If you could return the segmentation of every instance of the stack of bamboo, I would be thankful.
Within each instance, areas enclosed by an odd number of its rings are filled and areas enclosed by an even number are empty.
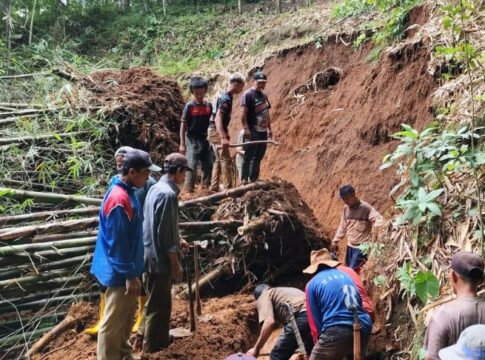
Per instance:
[[[5,315],[0,319],[0,350],[26,353],[28,344],[52,327],[66,315],[69,305],[78,301],[97,299],[97,283],[88,272],[97,236],[98,216],[100,199],[83,197],[19,191],[0,188],[0,192],[12,197],[33,198],[38,202],[57,204],[55,208],[45,211],[19,215],[0,217],[0,259],[2,266],[0,273],[0,312]],[[258,182],[227,191],[186,201],[180,203],[180,235],[196,248],[202,243],[206,244],[197,249],[196,256],[185,257],[189,267],[200,273],[200,286],[212,284],[221,276],[238,276],[245,279],[262,276],[261,266],[271,266],[275,264],[292,264],[297,259],[307,261],[310,249],[322,246],[324,240],[315,233],[307,240],[304,233],[310,228],[295,213],[304,212],[298,196],[295,201],[285,198],[286,191],[297,195],[296,189],[283,182]],[[59,202],[77,204],[76,208],[59,209]],[[187,293],[187,287],[181,287],[181,291]]]

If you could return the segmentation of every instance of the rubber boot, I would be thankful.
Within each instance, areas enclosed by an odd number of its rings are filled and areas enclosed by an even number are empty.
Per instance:
[[[99,319],[95,326],[88,328],[84,330],[85,333],[91,335],[96,335],[98,332],[101,322],[102,322],[105,308],[106,294],[104,293],[100,293],[99,312]]]
[[[138,297],[138,305],[136,319],[132,329],[132,333],[138,333],[139,328],[141,324],[142,320],[143,310],[147,299],[148,298],[144,295]]]

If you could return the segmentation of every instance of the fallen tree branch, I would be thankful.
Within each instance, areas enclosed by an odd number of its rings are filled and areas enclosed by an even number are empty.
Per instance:
[[[31,356],[39,352],[47,346],[51,342],[57,338],[63,333],[68,330],[74,327],[79,323],[80,319],[71,315],[67,315],[65,319],[60,322],[60,323],[50,330],[39,339],[30,349],[25,355],[25,359],[30,359]]]
[[[34,192],[2,187],[0,187],[0,192],[1,196],[24,199],[31,198],[40,202],[52,203],[56,204],[64,202],[68,202],[84,204],[93,205],[101,205],[102,199],[91,198],[85,196],[71,195],[59,194],[43,192]]]
[[[180,203],[179,206],[181,208],[185,208],[198,205],[205,203],[215,203],[223,199],[230,197],[237,197],[242,195],[247,192],[256,190],[261,189],[269,188],[271,186],[266,182],[257,182],[241,186],[236,188],[221,192],[207,196],[202,197],[185,201]]]

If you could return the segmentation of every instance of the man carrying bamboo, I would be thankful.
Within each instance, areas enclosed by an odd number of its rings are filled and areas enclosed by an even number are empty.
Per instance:
[[[233,187],[232,165],[232,161],[229,148],[229,142],[230,138],[229,131],[229,124],[231,120],[233,101],[233,95],[238,94],[243,90],[245,83],[245,79],[243,75],[239,73],[235,73],[230,76],[227,90],[224,90],[217,99],[213,117],[210,123],[208,131],[208,139],[211,144],[215,157],[215,161],[213,165],[211,187],[211,191],[219,191],[220,180],[222,180],[222,184],[225,190]]]
[[[97,356],[99,360],[114,360],[131,357],[131,346],[129,342],[129,336],[133,325],[136,308],[136,300],[141,291],[141,283],[139,277],[144,270],[143,255],[142,226],[143,215],[139,202],[134,193],[134,189],[143,187],[149,175],[150,170],[157,171],[161,169],[153,164],[148,153],[135,149],[129,151],[124,155],[121,176],[115,179],[104,198],[100,209],[99,220],[99,230],[91,268],[91,272],[106,289],[106,303],[103,317],[98,333]]]
[[[180,239],[178,219],[178,196],[180,192],[179,186],[185,183],[186,171],[192,171],[185,156],[179,153],[172,153],[165,158],[163,169],[164,175],[157,184],[152,187],[148,193],[144,209],[143,238],[145,253],[145,261],[146,271],[143,276],[144,284],[147,296],[142,324],[138,332],[138,343],[142,342],[142,348],[144,352],[149,353],[157,352],[169,346],[170,340],[169,336],[171,308],[171,294],[172,282],[180,281],[182,277],[182,269],[180,259],[181,247],[189,246],[185,241]]]

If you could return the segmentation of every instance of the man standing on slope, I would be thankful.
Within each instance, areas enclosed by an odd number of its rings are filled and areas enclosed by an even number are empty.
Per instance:
[[[267,140],[272,137],[269,109],[271,108],[268,98],[263,92],[266,85],[267,79],[266,75],[261,72],[256,72],[253,76],[253,86],[242,94],[240,102],[242,111],[241,120],[244,131],[244,139],[251,141],[256,141]],[[253,182],[259,180],[260,166],[261,162],[266,152],[267,144],[263,144],[249,145],[244,148],[241,179],[242,182]]]
[[[353,332],[354,316],[351,308],[353,307],[358,315],[361,328],[361,353],[365,354],[371,331],[372,323],[370,315],[364,310],[361,296],[355,282],[347,272],[338,269],[339,262],[332,260],[330,254],[326,249],[312,251],[310,259],[311,264],[303,272],[314,276],[306,286],[306,304],[311,332],[315,345],[310,356],[310,360],[342,359],[346,357],[351,359],[353,355]]]
[[[127,152],[124,156],[120,177],[115,178],[102,203],[100,210],[99,231],[92,263],[91,272],[103,286],[107,287],[105,296],[106,302],[103,318],[98,333],[97,356],[99,360],[131,358],[131,346],[129,342],[129,336],[133,325],[136,308],[136,300],[141,292],[141,284],[139,277],[144,270],[143,257],[142,223],[143,217],[139,202],[134,193],[134,188],[140,188],[144,186],[151,170],[158,171],[158,167],[153,164],[148,153],[135,149]]]
[[[362,201],[356,196],[354,188],[350,185],[344,185],[339,190],[340,196],[345,205],[343,210],[339,227],[332,241],[332,251],[337,253],[339,242],[347,235],[347,248],[345,265],[353,269],[358,273],[367,260],[367,256],[359,249],[360,245],[371,241],[373,225],[376,227],[384,225],[384,219],[372,206],[367,203]]]
[[[485,324],[485,301],[479,299],[477,293],[479,285],[483,282],[485,265],[483,259],[478,255],[468,252],[463,251],[454,255],[451,262],[450,279],[452,290],[456,295],[456,299],[438,308],[432,315],[425,335],[424,346],[426,350],[426,360],[440,360],[439,354],[440,350],[456,343],[462,331],[471,325],[480,324]]]
[[[232,164],[232,160],[230,155],[229,142],[230,139],[228,126],[231,120],[233,100],[233,95],[238,94],[243,90],[245,83],[245,79],[243,75],[239,73],[235,73],[230,76],[227,90],[224,90],[217,99],[213,117],[210,123],[208,133],[208,139],[211,144],[215,157],[215,161],[213,165],[211,187],[211,191],[219,191],[219,185],[222,176],[222,184],[225,190],[233,187]]]
[[[185,105],[181,120],[179,152],[187,157],[188,164],[194,171],[190,172],[186,175],[185,184],[186,191],[190,193],[194,191],[197,173],[198,164],[200,163],[202,170],[202,184],[203,188],[209,188],[212,170],[212,155],[208,140],[207,141],[209,123],[212,115],[212,104],[204,99],[208,89],[208,81],[200,77],[192,77],[189,82],[189,88],[193,98]]]
[[[172,153],[165,158],[163,169],[164,175],[157,184],[152,187],[148,193],[144,209],[143,238],[144,243],[146,271],[143,276],[144,287],[147,293],[147,301],[145,305],[143,320],[139,330],[137,343],[142,339],[144,352],[153,353],[169,346],[170,340],[169,336],[171,308],[171,295],[172,281],[180,281],[182,277],[182,268],[180,260],[181,247],[189,246],[185,241],[180,239],[178,217],[178,196],[180,192],[179,187],[185,182],[186,171],[192,171],[185,156],[179,153]]]

